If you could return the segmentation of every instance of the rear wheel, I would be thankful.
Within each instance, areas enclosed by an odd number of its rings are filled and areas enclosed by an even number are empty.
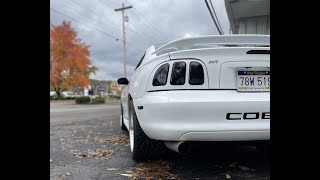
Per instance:
[[[133,104],[132,100],[130,103],[130,116],[129,127],[130,147],[133,154],[132,156],[133,160],[137,161],[148,160],[152,160],[159,159],[166,149],[163,142],[151,139],[145,134],[141,128],[137,118]]]

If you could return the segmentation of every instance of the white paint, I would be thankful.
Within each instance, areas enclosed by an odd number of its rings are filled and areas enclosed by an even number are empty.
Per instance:
[[[152,52],[149,48],[148,54],[153,54],[153,56],[146,56],[145,63],[140,66],[134,73],[130,81],[129,85],[125,87],[121,96],[121,101],[123,108],[123,113],[124,123],[128,128],[129,120],[129,111],[128,94],[132,97],[136,113],[141,127],[148,137],[158,140],[173,141],[232,141],[265,140],[270,139],[270,120],[259,118],[255,120],[226,120],[227,113],[266,112],[270,112],[270,92],[238,92],[236,89],[237,81],[235,74],[238,68],[245,68],[249,67],[263,69],[268,69],[270,66],[270,54],[246,54],[250,50],[270,50],[270,36],[266,35],[226,35],[224,36],[211,36],[196,38],[190,38],[177,40],[167,43],[155,51],[159,52],[164,49],[175,48],[174,52],[160,54]],[[171,85],[170,81],[172,66],[175,61],[182,61],[186,62],[186,77],[184,85]],[[204,85],[190,85],[188,80],[189,76],[189,62],[196,61],[203,65],[204,73]],[[152,83],[154,74],[158,68],[165,63],[170,63],[168,75],[167,84],[163,86],[153,86]],[[194,44],[208,44],[237,44],[240,46],[234,47],[220,46],[191,48]],[[137,109],[138,106],[143,106],[142,110]],[[260,47],[256,45],[263,45],[268,47]],[[139,86],[135,85],[139,82]]]

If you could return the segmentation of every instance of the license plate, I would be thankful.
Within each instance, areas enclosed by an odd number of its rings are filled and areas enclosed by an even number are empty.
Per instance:
[[[238,91],[270,91],[270,71],[256,71],[238,70],[237,73],[237,87]]]

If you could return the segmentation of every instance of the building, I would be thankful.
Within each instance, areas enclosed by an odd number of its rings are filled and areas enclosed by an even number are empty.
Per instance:
[[[230,26],[233,34],[266,34],[270,35],[270,0],[225,0],[226,9],[230,23]]]

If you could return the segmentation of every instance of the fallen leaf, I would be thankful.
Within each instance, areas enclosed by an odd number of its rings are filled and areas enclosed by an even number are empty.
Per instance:
[[[132,178],[143,179],[149,177],[152,179],[163,179],[161,178],[168,179],[177,179],[178,177],[178,175],[170,173],[171,168],[172,170],[173,163],[168,162],[164,161],[149,161],[147,162],[143,162],[136,165],[136,167],[134,167],[131,169],[134,173]]]
[[[97,149],[95,150],[88,150],[88,155],[95,158],[96,159],[106,159],[108,155],[109,156],[110,156],[114,154],[114,151],[113,150],[101,149]]]
[[[109,168],[106,170],[111,171],[120,170],[117,168]]]
[[[132,177],[133,174],[121,174],[119,175],[130,177]]]
[[[238,166],[242,171],[247,171],[251,169],[245,166],[240,166],[242,165]]]
[[[225,175],[227,179],[230,179],[231,178],[231,174],[232,172],[228,170],[228,171],[225,172]]]
[[[82,158],[88,156],[84,153],[78,152],[72,154],[78,158]]]
[[[235,165],[239,163],[238,162],[234,162],[230,164],[229,167],[233,168],[237,166]]]
[[[68,176],[72,175],[68,172],[66,172],[66,175]]]

